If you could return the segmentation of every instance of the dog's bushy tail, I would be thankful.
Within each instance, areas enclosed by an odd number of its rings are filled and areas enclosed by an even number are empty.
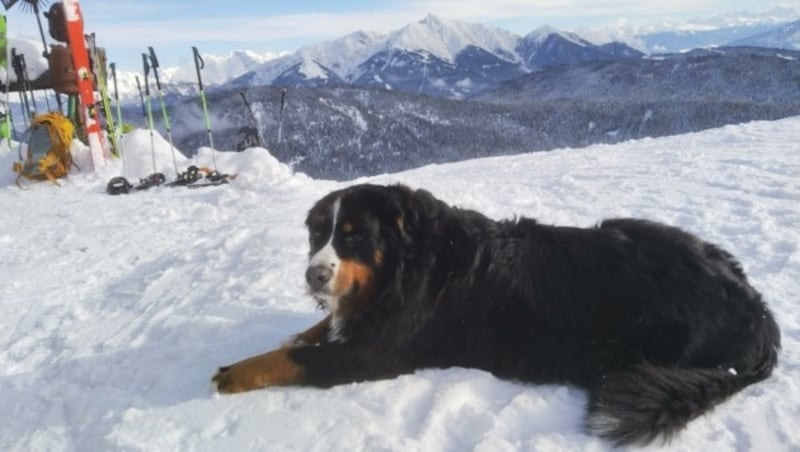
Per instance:
[[[645,365],[638,365],[627,371],[606,375],[589,393],[588,410],[586,428],[589,432],[602,437],[618,445],[646,444],[658,439],[666,442],[689,422],[749,384],[768,377],[776,362],[774,354],[759,370],[753,369],[740,375],[734,370],[719,369],[667,368]]]

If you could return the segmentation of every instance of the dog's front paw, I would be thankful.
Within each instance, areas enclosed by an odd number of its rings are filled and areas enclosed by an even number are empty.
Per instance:
[[[217,392],[230,394],[237,393],[259,388],[262,386],[257,385],[255,380],[250,372],[246,372],[241,366],[233,365],[219,368],[217,372],[212,378],[212,385]]]
[[[255,356],[226,367],[221,367],[212,378],[212,384],[219,393],[237,393],[262,388],[268,386],[293,385],[302,383],[304,368],[294,361],[290,356],[291,348],[286,347],[261,355]]]

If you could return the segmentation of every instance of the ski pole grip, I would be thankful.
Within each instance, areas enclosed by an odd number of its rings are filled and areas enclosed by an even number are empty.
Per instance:
[[[153,47],[152,46],[148,46],[148,48],[152,65],[153,69],[155,69],[159,67],[158,59],[157,58]]]
[[[13,67],[15,74],[16,74],[18,79],[20,78],[21,70],[20,56],[17,52],[15,47],[11,47],[12,67]]]
[[[204,89],[202,80],[201,71],[204,67],[204,62],[196,46],[192,46],[198,81],[199,88],[201,91]]]
[[[116,72],[116,63],[111,63],[110,62],[109,67],[114,85],[114,96],[117,101],[118,99],[118,88]]]
[[[146,119],[146,117],[145,101],[141,86],[140,80],[138,75],[136,75],[135,78],[136,83],[141,102],[143,115]]]
[[[159,65],[153,46],[148,46],[150,61],[153,72],[156,82],[156,86],[158,90],[161,90],[161,87],[157,69]]]
[[[144,72],[145,89],[145,93],[149,96],[149,86],[148,77],[150,69],[149,59],[148,55],[143,53],[142,55]]]

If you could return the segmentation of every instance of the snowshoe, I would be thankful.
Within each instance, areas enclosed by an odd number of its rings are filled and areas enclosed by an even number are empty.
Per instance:
[[[132,185],[123,177],[113,177],[108,183],[106,188],[106,192],[111,195],[129,194]]]
[[[189,166],[185,172],[179,174],[176,180],[167,184],[167,186],[171,187],[178,186],[188,186],[195,183],[202,178],[200,173],[200,169],[196,166],[192,165],[193,166]]]
[[[162,185],[167,180],[163,173],[154,173],[140,180],[140,183],[133,188],[136,190],[145,190],[153,187]]]

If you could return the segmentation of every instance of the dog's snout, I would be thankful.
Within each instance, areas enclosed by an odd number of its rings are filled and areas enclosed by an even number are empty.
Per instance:
[[[309,267],[306,272],[306,280],[311,289],[315,291],[319,290],[333,277],[333,271],[330,267],[316,265]]]

